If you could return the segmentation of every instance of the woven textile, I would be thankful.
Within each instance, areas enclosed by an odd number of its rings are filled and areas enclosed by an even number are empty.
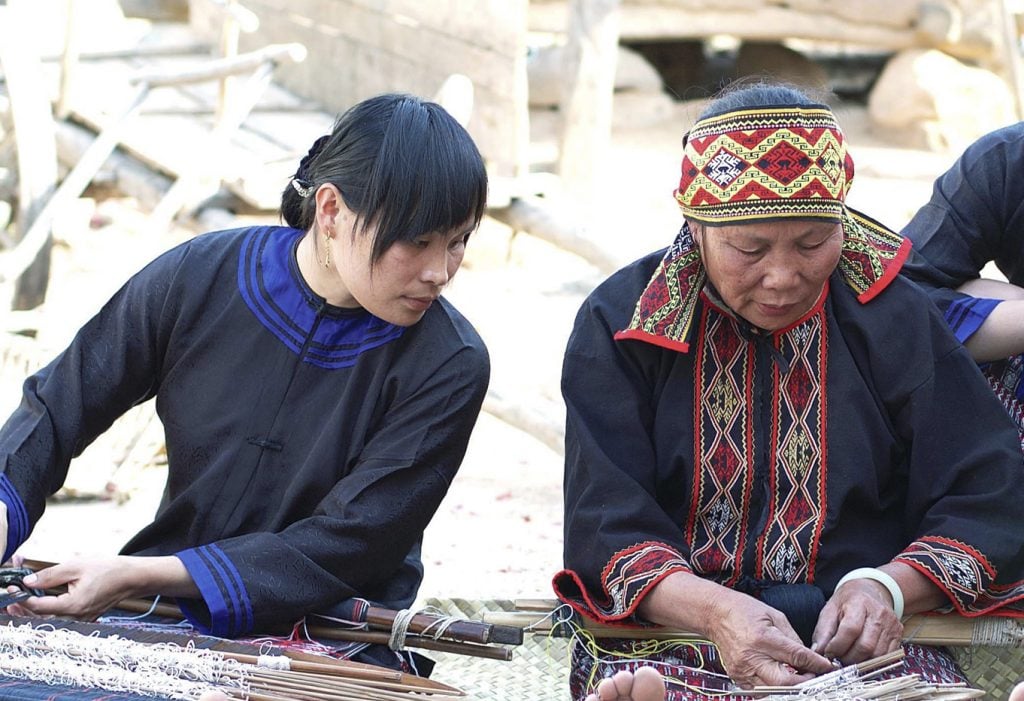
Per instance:
[[[684,214],[691,219],[719,224],[785,217],[841,219],[844,214],[844,200],[854,175],[853,161],[846,149],[844,137],[830,109],[826,106],[764,108],[740,110],[700,120],[687,135],[680,182],[676,198]]]
[[[426,655],[437,662],[431,679],[458,687],[467,693],[467,701],[564,701],[568,699],[569,651],[569,639],[539,636],[527,633],[522,645],[513,647],[513,659],[507,662],[455,654],[426,651]],[[479,620],[485,612],[516,610],[514,602],[507,600],[476,601],[461,599],[427,599],[423,605],[435,607],[450,615]]]

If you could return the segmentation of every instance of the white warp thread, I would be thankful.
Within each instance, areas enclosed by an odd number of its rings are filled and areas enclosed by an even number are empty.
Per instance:
[[[263,668],[275,670],[286,671],[290,671],[290,659],[283,655],[261,655],[257,656],[257,666]]]
[[[975,620],[972,632],[972,646],[983,646],[988,645],[993,646],[1024,647],[1024,627],[1018,619],[983,617]]]
[[[112,636],[84,635],[70,630],[34,627],[28,623],[20,626],[0,626],[0,672],[10,677],[53,684],[129,692],[147,696],[160,696],[176,699],[195,699],[204,692],[223,687],[248,689],[244,666],[213,651],[164,643],[151,645]]]
[[[394,620],[387,645],[390,649],[397,652],[405,649],[405,645],[408,628],[416,612],[410,609],[403,609],[397,612]]]

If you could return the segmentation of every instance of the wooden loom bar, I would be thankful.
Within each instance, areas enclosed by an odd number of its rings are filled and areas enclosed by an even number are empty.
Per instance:
[[[405,636],[405,646],[505,661],[511,660],[511,650],[504,647],[443,640],[422,636]],[[306,629],[311,636],[327,639],[378,644],[388,644],[391,636],[387,632],[312,626],[307,625]]]
[[[444,636],[452,639],[483,644],[496,643],[519,645],[523,643],[523,630],[518,627],[497,625],[493,623],[461,620],[456,620],[444,629]],[[392,610],[370,606],[366,614],[366,623],[372,628],[391,630],[399,613]],[[408,627],[409,633],[430,635],[433,630],[439,629],[442,618],[430,614],[418,613],[411,618]]]
[[[985,644],[1024,647],[1024,619],[992,616],[968,617],[955,614],[916,614],[904,619],[904,641],[927,645],[956,646],[966,647]],[[519,626],[541,634],[549,633],[554,625],[551,615],[559,603],[549,600],[529,600],[522,603],[516,602],[518,610],[510,612],[487,612],[483,614],[484,620],[503,625]],[[585,630],[599,638],[615,637],[629,639],[700,639],[700,636],[688,631],[658,627],[650,628],[604,625],[576,615],[572,619]],[[1013,642],[992,642],[978,632],[984,626],[1003,633],[1000,637]]]
[[[512,654],[509,649],[487,643],[511,642],[520,645],[523,640],[523,630],[517,626],[505,626],[483,621],[458,620],[447,627],[437,639],[429,632],[438,627],[445,617],[428,614],[416,614],[411,621],[408,629],[411,634],[405,637],[405,646],[504,661],[511,661]],[[312,635],[330,640],[379,644],[388,644],[390,638],[389,633],[399,612],[377,607],[369,607],[367,614],[367,625],[378,630],[365,630],[328,626],[305,626],[306,630]],[[162,603],[154,604],[152,600],[145,598],[128,598],[118,602],[116,608],[135,613],[148,613],[182,620],[183,616],[178,605]],[[36,570],[52,567],[54,563],[38,560],[26,559],[23,563],[25,567]]]

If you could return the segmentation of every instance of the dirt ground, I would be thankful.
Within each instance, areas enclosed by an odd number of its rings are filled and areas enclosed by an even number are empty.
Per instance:
[[[461,472],[427,531],[424,546],[426,573],[421,595],[475,599],[551,597],[550,581],[561,562],[561,454],[547,444],[485,412],[480,418]],[[471,243],[465,264],[447,295],[477,327],[491,349],[493,393],[503,401],[519,406],[558,431],[563,421],[558,382],[562,352],[578,305],[603,276],[584,261],[526,234],[515,235],[499,222],[487,219]],[[130,273],[166,247],[192,234],[183,228],[170,233],[148,231],[144,214],[130,201],[114,198],[98,201],[83,200],[58,226],[53,278],[37,344],[45,354],[60,347],[74,331]],[[577,206],[578,226],[624,263],[671,241],[680,223],[671,194],[678,179],[681,136],[696,108],[682,103],[672,117],[659,125],[617,130],[594,204]],[[21,552],[29,557],[53,561],[93,553],[112,553],[151,515],[159,499],[165,470],[160,464],[134,465],[112,473],[109,454],[99,445],[74,463],[67,485],[84,494],[100,493],[111,482],[122,500],[53,503]],[[927,198],[933,178],[952,162],[955,155],[909,151],[881,141],[869,131],[863,107],[839,108],[858,169],[850,203],[892,227],[900,227]],[[0,386],[0,410],[9,411],[13,400],[10,386]],[[538,160],[553,145],[537,138]],[[276,221],[272,213],[261,219]]]

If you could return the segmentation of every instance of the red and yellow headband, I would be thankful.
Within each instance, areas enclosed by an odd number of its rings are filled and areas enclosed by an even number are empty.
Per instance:
[[[845,199],[854,175],[853,160],[847,152],[844,137],[831,110],[824,105],[743,109],[698,121],[688,134],[685,145],[681,179],[675,195],[683,214],[691,219],[713,225],[782,218],[808,218],[841,221],[846,217]]]

